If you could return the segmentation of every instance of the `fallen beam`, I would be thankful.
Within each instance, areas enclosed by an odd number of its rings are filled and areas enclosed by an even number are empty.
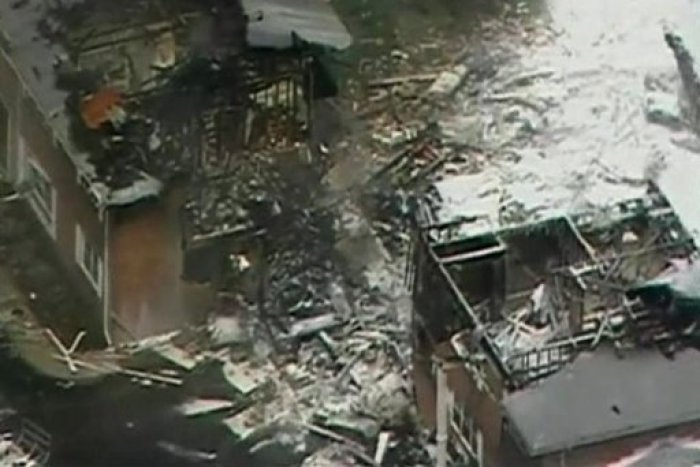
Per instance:
[[[147,372],[125,368],[115,364],[104,363],[102,366],[88,362],[73,358],[71,360],[76,367],[80,367],[101,373],[108,372],[112,372],[142,379],[146,379],[162,383],[177,386],[181,386],[183,383],[182,379],[178,378],[165,376]],[[61,355],[54,355],[54,358],[67,363],[67,358]]]
[[[390,436],[390,432],[382,432],[379,436],[375,452],[374,461],[377,465],[381,465],[383,461],[387,449]]]
[[[368,85],[370,88],[375,87],[389,87],[399,85],[408,82],[416,82],[431,81],[435,80],[439,75],[435,73],[424,73],[422,74],[414,74],[383,79],[376,79],[369,82]]]
[[[506,251],[506,247],[500,244],[485,249],[452,255],[444,258],[439,258],[440,263],[446,266],[457,263],[479,260],[502,254]]]
[[[68,366],[70,372],[74,374],[78,372],[78,369],[74,361],[71,357],[71,352],[63,344],[58,337],[54,334],[52,330],[46,328],[45,332],[46,334],[59,351],[63,359],[62,359]]]
[[[299,338],[315,334],[321,331],[324,331],[340,324],[337,318],[334,314],[329,313],[297,321],[293,323],[289,332],[289,336],[293,338]]]

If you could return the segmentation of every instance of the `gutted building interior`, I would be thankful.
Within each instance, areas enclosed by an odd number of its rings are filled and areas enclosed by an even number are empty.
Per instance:
[[[691,368],[678,367],[676,355],[694,366],[690,353],[697,353],[696,317],[646,285],[692,267],[696,251],[693,243],[661,193],[652,186],[647,197],[618,204],[603,217],[586,215],[555,217],[509,228],[491,230],[475,218],[444,225],[429,224],[430,209],[425,205],[414,247],[413,293],[414,297],[414,345],[417,373],[422,366],[435,387],[435,365],[447,369],[447,386],[454,400],[450,413],[463,410],[470,424],[466,434],[452,433],[452,440],[471,440],[476,429],[483,438],[480,455],[475,443],[462,442],[467,457],[492,459],[510,455],[528,461],[594,443],[606,442],[641,432],[685,424],[685,414],[696,413],[694,404],[672,411],[680,418],[662,419],[661,412],[639,414],[636,407],[613,402],[608,408],[614,419],[608,427],[604,422],[590,424],[567,410],[595,411],[597,405],[620,397],[628,384],[640,390],[638,403],[661,389],[637,382],[641,370],[691,374]],[[602,372],[614,372],[616,381],[602,384],[594,367],[599,364]],[[548,423],[568,428],[544,430]],[[473,393],[488,394],[486,403]],[[558,399],[570,409],[555,405]]]

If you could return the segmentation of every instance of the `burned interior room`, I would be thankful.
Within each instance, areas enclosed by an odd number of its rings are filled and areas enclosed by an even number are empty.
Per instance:
[[[462,305],[462,309],[450,310],[433,309],[429,317],[417,316],[419,328],[423,319],[455,319],[470,332],[480,332],[502,358],[504,367],[518,374],[531,371],[518,365],[531,363],[525,356],[532,349],[596,343],[615,329],[629,328],[625,338],[656,344],[673,340],[682,329],[661,329],[668,316],[657,315],[658,324],[639,328],[642,315],[649,317],[650,311],[640,312],[644,307],[635,288],[683,265],[692,264],[695,253],[692,241],[660,193],[615,207],[618,215],[615,221],[597,219],[587,215],[558,218],[470,236],[470,220],[465,220],[456,225],[424,225],[417,240],[414,291],[418,303],[424,290],[432,296],[431,281],[442,281]],[[544,361],[541,377],[556,369],[557,362]],[[427,333],[438,337],[444,331],[425,326]],[[453,315],[453,318],[436,318],[435,315]],[[642,329],[658,334],[642,333]]]
[[[554,217],[503,229],[489,229],[482,219],[467,218],[448,224],[430,224],[430,204],[423,205],[414,247],[413,293],[416,306],[414,314],[414,358],[450,362],[461,362],[479,385],[505,404],[504,415],[515,427],[510,436],[520,442],[519,435],[528,440],[519,448],[532,455],[531,438],[518,432],[518,414],[523,416],[515,401],[521,392],[544,393],[550,377],[583,357],[586,361],[609,348],[622,361],[628,353],[652,351],[671,362],[685,348],[697,348],[697,315],[690,303],[697,303],[692,287],[697,253],[694,243],[661,192],[651,185],[646,196],[619,204],[602,213],[586,213]],[[491,412],[491,418],[472,421],[484,430],[502,416]],[[467,401],[465,409],[479,417],[487,417]],[[451,387],[456,394],[466,390],[456,378]],[[581,439],[570,439],[569,444],[586,443]],[[547,439],[537,438],[538,443],[545,444]],[[673,279],[677,274],[686,279]]]

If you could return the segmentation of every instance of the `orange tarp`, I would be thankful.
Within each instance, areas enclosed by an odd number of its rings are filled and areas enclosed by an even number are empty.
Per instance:
[[[84,122],[89,129],[98,129],[104,123],[109,120],[111,114],[115,107],[120,106],[123,101],[123,96],[119,91],[113,88],[104,88],[84,99],[81,106],[81,114]]]

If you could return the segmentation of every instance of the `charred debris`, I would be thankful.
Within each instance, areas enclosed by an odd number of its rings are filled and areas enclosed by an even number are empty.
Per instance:
[[[239,2],[174,2],[163,8],[152,2],[129,2],[118,7],[101,2],[80,3],[49,9],[41,32],[53,41],[60,41],[66,53],[55,61],[58,85],[69,92],[67,106],[71,135],[79,150],[86,152],[92,169],[86,184],[94,187],[95,203],[131,203],[176,185],[187,186],[190,200],[183,211],[184,220],[193,239],[249,229],[251,210],[272,211],[280,208],[280,199],[260,200],[262,191],[284,190],[274,169],[279,160],[296,162],[301,170],[308,170],[305,140],[310,124],[312,101],[319,96],[315,76],[319,70],[312,47],[302,42],[283,44],[280,48],[256,47],[256,37],[248,32],[247,13]],[[234,205],[220,199],[236,199]]]
[[[350,37],[327,5],[314,1],[303,7],[305,13],[327,21],[324,29],[317,30],[294,15],[284,18],[284,2],[211,2],[172,2],[134,1],[118,6],[108,2],[56,2],[45,5],[40,30],[43,37],[59,45],[65,52],[55,57],[56,85],[68,94],[65,110],[73,149],[86,155],[79,175],[98,209],[111,205],[130,205],[174,191],[185,192],[180,218],[185,254],[185,278],[197,282],[216,282],[215,287],[225,287],[226,276],[232,268],[227,254],[253,250],[263,256],[274,255],[274,242],[282,244],[297,233],[313,244],[315,237],[333,243],[333,222],[327,209],[314,209],[313,200],[320,197],[324,163],[309,143],[315,102],[334,93],[334,85],[322,63],[326,53],[349,46]]]
[[[652,185],[647,196],[611,206],[608,211],[559,216],[495,230],[478,218],[462,218],[449,223],[431,223],[431,208],[423,206],[419,230],[413,247],[414,267],[410,272],[414,306],[414,365],[419,368],[430,361],[448,375],[447,390],[472,396],[455,400],[455,406],[473,415],[463,432],[448,426],[449,442],[467,459],[499,458],[497,465],[516,465],[593,444],[613,446],[621,436],[634,435],[647,430],[683,426],[696,408],[692,397],[683,390],[674,392],[659,409],[647,405],[658,389],[644,378],[679,379],[692,387],[700,340],[698,329],[700,301],[696,245],[662,194]],[[490,451],[482,446],[493,423],[503,426],[501,447]],[[478,412],[485,403],[496,404],[491,412]],[[440,408],[441,384],[438,376],[438,410],[459,410]],[[598,383],[609,377],[609,385]],[[439,414],[436,429],[441,430]]]
[[[524,387],[561,369],[581,352],[589,351],[607,341],[621,354],[640,346],[655,347],[670,358],[680,347],[697,345],[697,291],[693,288],[697,253],[693,242],[661,194],[652,187],[649,197],[616,205],[607,220],[596,219],[594,214],[568,216],[495,231],[485,231],[478,221],[465,220],[443,225],[423,224],[415,252],[417,263],[426,267],[415,271],[415,298],[418,310],[426,292],[441,283],[454,308],[454,313],[420,316],[419,333],[434,344],[451,338],[460,355],[478,360],[480,352],[503,375],[505,385],[513,390]]]
[[[438,117],[466,84],[492,78],[510,51],[498,49],[484,60],[457,50],[440,68],[372,78],[352,109],[368,120],[369,131],[357,144],[341,141],[332,155],[313,135],[318,99],[333,95],[337,88],[324,64],[328,53],[348,47],[351,38],[323,1],[303,2],[313,25],[291,14],[291,25],[267,20],[277,6],[284,11],[291,1],[108,0],[43,2],[40,35],[61,48],[52,65],[60,89],[67,93],[66,106],[54,116],[65,120],[74,153],[81,153],[79,174],[96,207],[134,204],[178,189],[185,193],[180,216],[186,280],[210,284],[217,292],[216,308],[205,325],[103,350],[84,351],[80,335],[65,343],[24,315],[14,315],[5,328],[19,329],[15,336],[46,377],[68,381],[65,387],[129,384],[163,394],[180,420],[204,420],[226,430],[226,436],[257,456],[282,445],[288,465],[432,465],[429,437],[417,428],[411,358],[457,362],[510,412],[521,444],[534,451],[555,447],[528,444],[535,429],[508,395],[533,388],[582,359],[580,355],[608,348],[619,357],[649,347],[669,358],[697,345],[698,290],[690,286],[698,272],[695,244],[664,195],[653,182],[644,195],[597,211],[536,218],[519,206],[500,214],[498,225],[466,210],[446,222],[437,215],[436,185],[461,173],[476,174],[488,159],[536,133],[550,104],[493,89],[481,102],[519,107],[503,118],[508,131],[500,134],[469,120],[459,141],[449,137]],[[183,462],[226,466],[226,449],[203,449],[194,435],[149,446]],[[375,164],[359,177],[357,194],[328,188],[331,168],[345,153],[372,154]],[[669,32],[665,38],[675,54],[690,98],[697,83],[681,41]],[[509,77],[503,88],[534,82],[552,72],[538,69]],[[371,256],[361,274],[350,274],[345,266],[363,255]],[[36,348],[51,348],[48,364]],[[396,50],[390,60],[403,61],[405,52]],[[23,308],[16,298],[1,305]],[[449,347],[448,358],[433,351]],[[570,447],[577,439],[559,440]]]
[[[349,46],[350,36],[325,2],[189,1],[164,2],[136,0],[119,3],[103,1],[49,1],[32,7],[42,14],[39,34],[61,51],[52,62],[57,88],[67,95],[65,106],[52,117],[65,122],[70,148],[82,183],[98,211],[112,205],[128,206],[177,190],[185,193],[180,216],[185,280],[210,284],[218,292],[216,308],[207,325],[101,350],[85,350],[84,334],[61,339],[22,311],[31,308],[13,293],[5,305],[16,309],[4,323],[9,343],[41,378],[64,380],[67,393],[91,386],[98,392],[130,380],[135,390],[124,397],[137,407],[144,387],[163,394],[183,420],[205,419],[226,430],[231,445],[245,446],[256,456],[271,446],[283,446],[288,465],[390,465],[428,465],[430,461],[413,412],[408,381],[408,349],[400,318],[406,314],[401,275],[385,253],[377,255],[372,277],[345,273],[337,242],[353,234],[351,225],[367,222],[339,209],[344,201],[325,197],[324,177],[330,162],[312,141],[315,102],[336,92],[323,62],[328,53]],[[183,463],[191,461],[225,466],[227,449],[203,452],[195,437],[148,446]],[[228,389],[213,396],[209,390],[211,378]],[[55,433],[53,421],[35,412],[34,418]],[[61,436],[53,441],[60,446],[72,442]],[[284,18],[289,10],[304,10]],[[384,250],[370,237],[372,247]]]

